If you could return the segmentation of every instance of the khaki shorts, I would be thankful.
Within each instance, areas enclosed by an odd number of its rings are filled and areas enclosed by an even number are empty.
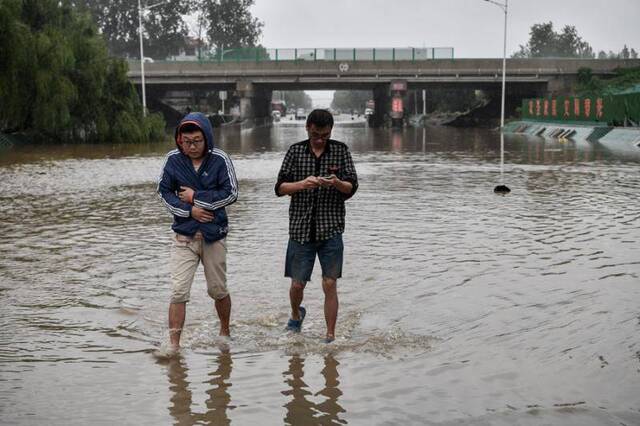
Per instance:
[[[210,297],[216,300],[222,299],[228,295],[226,283],[226,243],[224,239],[207,244],[198,233],[193,239],[176,233],[170,256],[172,286],[171,303],[179,303],[188,302],[190,298],[190,292],[196,270],[201,260],[204,267],[204,271],[207,284],[207,291]]]

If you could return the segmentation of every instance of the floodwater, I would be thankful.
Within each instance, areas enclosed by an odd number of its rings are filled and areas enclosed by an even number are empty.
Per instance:
[[[153,355],[167,343],[168,263],[171,219],[155,193],[155,180],[170,145],[134,146],[4,147],[0,152],[0,415],[2,424],[158,424],[268,425],[295,424],[640,425],[640,155],[632,150],[616,152],[594,144],[506,137],[504,182],[513,192],[503,197],[492,192],[500,180],[498,133],[486,130],[434,128],[393,131],[336,125],[334,137],[350,145],[360,179],[360,191],[348,203],[344,276],[339,282],[340,308],[336,343],[321,344],[324,331],[319,265],[304,297],[308,312],[301,336],[283,332],[288,315],[288,282],[283,276],[289,200],[273,196],[273,184],[287,145],[304,137],[303,127],[284,122],[272,128],[228,129],[218,135],[218,144],[232,156],[240,184],[240,200],[229,208],[228,275],[233,304],[232,341],[228,346],[216,340],[217,322],[200,269],[194,283],[180,357],[167,360]]]

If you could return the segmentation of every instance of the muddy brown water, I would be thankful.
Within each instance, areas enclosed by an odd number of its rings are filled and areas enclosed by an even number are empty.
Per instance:
[[[239,180],[240,198],[230,209],[228,276],[233,301],[232,341],[228,347],[216,340],[217,323],[200,269],[191,294],[181,356],[166,360],[153,356],[167,340],[168,264],[171,219],[155,193],[155,181],[171,143],[148,146],[13,146],[0,149],[0,414],[3,424],[262,424],[487,424],[640,425],[640,154],[612,151],[595,144],[506,137],[505,182],[513,191],[507,196],[494,195],[493,187],[499,183],[499,137],[489,130],[435,128],[394,131],[336,125],[334,137],[350,145],[360,179],[360,191],[348,203],[344,276],[339,282],[340,310],[335,344],[321,344],[324,324],[318,263],[305,297],[308,314],[302,335],[292,336],[282,331],[288,315],[288,281],[283,277],[288,201],[273,195],[275,177],[288,144],[304,138],[304,127],[284,123],[271,128],[229,129],[217,133],[217,144],[232,156]]]

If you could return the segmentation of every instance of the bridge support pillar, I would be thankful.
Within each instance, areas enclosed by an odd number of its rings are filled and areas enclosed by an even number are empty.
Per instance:
[[[374,114],[370,117],[370,127],[381,127],[385,125],[386,118],[389,117],[390,105],[389,86],[386,84],[381,84],[374,87],[373,94],[375,107],[374,108]]]
[[[547,86],[547,93],[537,95],[540,96],[566,96],[572,94],[573,88],[576,82],[576,78],[572,76],[556,76],[548,81]]]
[[[240,96],[240,113],[241,119],[265,118],[270,116],[271,91],[257,86],[253,82],[241,80],[236,83],[236,89]]]

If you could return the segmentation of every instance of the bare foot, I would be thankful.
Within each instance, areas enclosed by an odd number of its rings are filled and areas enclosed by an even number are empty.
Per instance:
[[[156,350],[152,353],[154,357],[161,360],[164,359],[169,359],[174,358],[179,356],[180,352],[180,347],[175,345],[167,344],[163,344]]]

